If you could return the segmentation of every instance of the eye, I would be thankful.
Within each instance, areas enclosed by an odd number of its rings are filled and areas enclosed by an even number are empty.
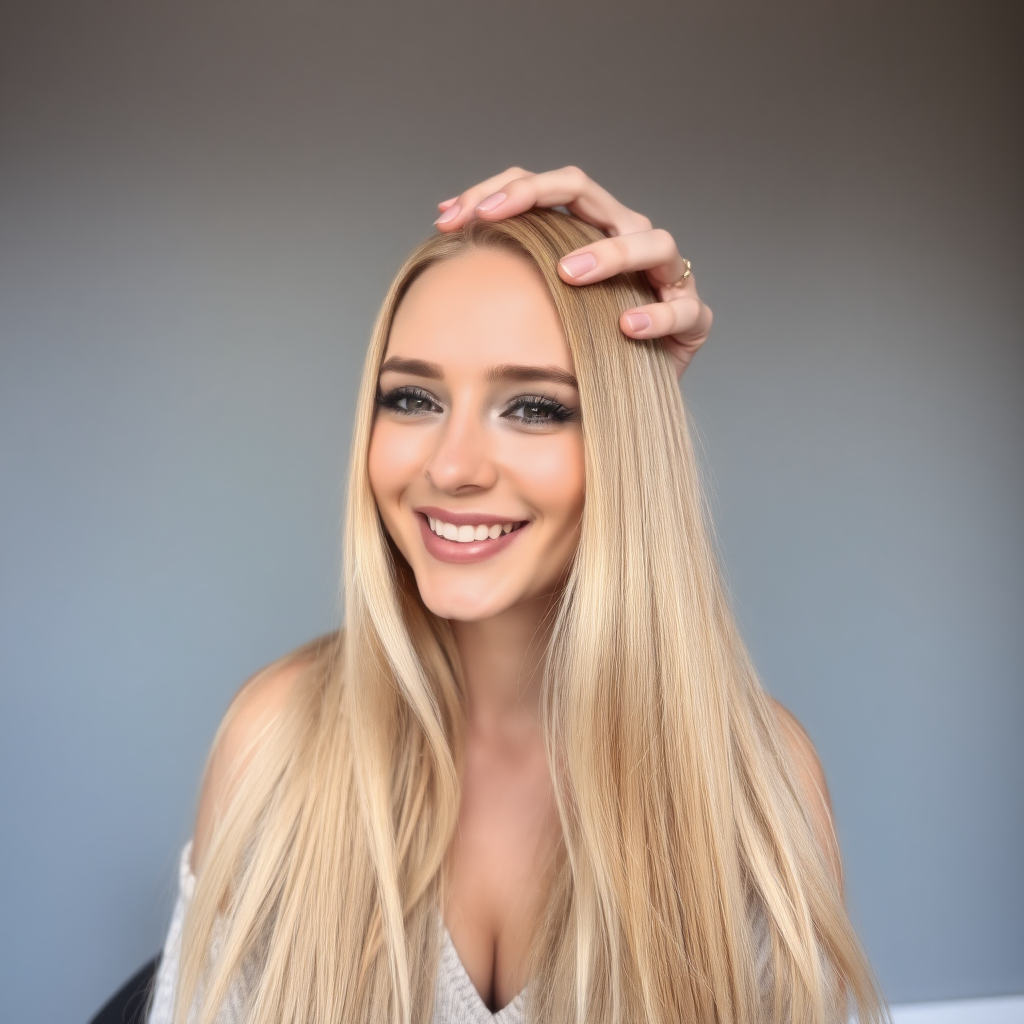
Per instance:
[[[502,416],[520,425],[538,426],[553,425],[570,421],[576,417],[576,412],[553,399],[543,396],[520,396],[510,402]]]
[[[434,397],[428,392],[418,387],[410,386],[400,386],[385,392],[378,392],[376,400],[378,407],[390,410],[402,415],[417,415],[444,411]]]

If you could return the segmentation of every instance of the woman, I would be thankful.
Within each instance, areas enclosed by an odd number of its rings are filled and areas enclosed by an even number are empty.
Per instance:
[[[573,185],[540,175],[503,182],[497,203],[462,197],[442,210],[443,232],[416,249],[390,288],[371,340],[356,416],[346,529],[346,630],[291,654],[243,687],[218,732],[204,785],[193,846],[183,854],[183,888],[150,1021],[167,1020],[169,993],[177,989],[174,1021],[334,1022],[341,1021],[828,1021],[845,1019],[851,1001],[863,1020],[880,1015],[871,977],[843,908],[840,870],[824,784],[812,747],[794,721],[761,691],[736,632],[718,577],[675,376],[710,325],[687,274],[660,295],[632,273],[579,289],[565,283],[640,266],[654,276],[689,265],[643,224],[632,240],[608,214],[625,210],[577,176]],[[616,319],[647,315],[646,334],[673,340],[623,342]],[[528,208],[568,204],[617,235],[609,240],[576,218]],[[596,272],[587,278],[569,255],[593,257]],[[620,323],[642,336],[643,320]]]

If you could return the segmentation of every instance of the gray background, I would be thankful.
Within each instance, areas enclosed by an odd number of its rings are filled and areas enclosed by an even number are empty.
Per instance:
[[[683,382],[703,443],[725,561],[740,618],[767,686],[808,725],[830,778],[845,854],[852,912],[890,999],[908,1001],[1024,991],[1022,612],[1024,608],[1021,293],[1021,22],[1011,3],[469,3],[15,3],[0,8],[0,879],[0,1019],[11,1023],[84,1021],[127,974],[159,947],[206,749],[226,702],[248,673],[337,620],[338,527],[353,397],[368,328],[387,282],[408,248],[429,230],[435,202],[514,162],[538,169],[574,162],[676,235],[716,313],[715,335]]]

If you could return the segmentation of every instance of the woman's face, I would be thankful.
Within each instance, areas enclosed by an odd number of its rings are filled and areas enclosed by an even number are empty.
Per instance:
[[[484,248],[427,268],[412,284],[396,312],[378,382],[378,403],[369,452],[369,480],[380,514],[393,541],[413,569],[422,601],[436,615],[462,621],[482,620],[554,591],[575,550],[584,500],[584,457],[573,363],[553,301],[536,267],[513,255]]]

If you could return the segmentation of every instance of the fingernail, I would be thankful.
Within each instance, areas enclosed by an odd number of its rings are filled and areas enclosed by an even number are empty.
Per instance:
[[[455,203],[458,197],[452,197],[454,198],[447,199],[438,204],[438,209],[442,211],[446,210],[450,206]]]
[[[457,203],[447,209],[435,220],[434,224],[439,225],[447,223],[455,219],[461,211],[461,205]]]
[[[652,324],[651,318],[646,313],[635,313],[627,314],[625,318],[628,326],[631,331],[639,332],[649,330]]]
[[[508,198],[504,192],[498,192],[482,200],[476,207],[477,211],[485,213],[493,210],[500,206]]]
[[[580,253],[567,256],[560,261],[560,267],[571,277],[578,278],[594,270],[597,265],[596,257],[591,253]]]

